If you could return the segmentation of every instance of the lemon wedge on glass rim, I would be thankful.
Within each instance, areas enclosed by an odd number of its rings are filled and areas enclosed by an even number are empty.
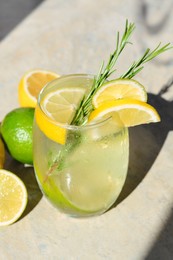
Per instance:
[[[97,91],[92,100],[95,108],[91,113],[88,120],[88,123],[102,119],[102,118],[113,117],[117,124],[121,123],[120,127],[127,127],[154,122],[160,122],[160,117],[156,110],[150,105],[146,103],[147,99],[147,94],[145,88],[141,84],[134,80],[130,79],[119,79],[117,80],[113,80],[106,83]],[[46,136],[56,142],[64,145],[66,141],[66,129],[62,126],[70,124],[70,123],[81,100],[85,92],[84,88],[69,88],[67,87],[58,89],[44,96],[40,104],[36,106],[35,115],[36,121],[39,127]]]
[[[90,114],[89,118],[89,122],[97,120],[104,118],[112,117],[116,123],[122,125],[120,126],[128,127],[155,122],[160,122],[160,117],[155,108],[145,102],[147,102],[147,93],[144,86],[137,81],[132,79],[117,79],[105,83],[96,93],[93,98],[92,102],[95,108],[95,110]]]
[[[95,108],[108,101],[127,98],[138,100],[145,102],[147,101],[147,93],[144,86],[137,81],[132,79],[115,79],[117,80],[112,80],[103,84],[93,97],[92,102]]]
[[[64,126],[69,124],[73,118],[74,115],[79,103],[83,97],[85,90],[84,88],[69,88],[65,87],[67,88],[61,88],[51,92],[51,93],[45,95],[40,104],[36,106],[35,115],[36,121],[39,127],[46,136],[56,142],[61,143],[59,144],[64,144],[66,140],[66,130]]]
[[[111,117],[116,120],[123,123],[122,124],[123,126],[128,127],[144,124],[155,122],[159,122],[160,121],[160,117],[158,113],[155,108],[148,104],[142,101],[131,99],[120,99],[118,100],[108,101],[104,103],[97,108],[90,114],[89,118],[89,122],[101,119],[102,118],[106,118]]]

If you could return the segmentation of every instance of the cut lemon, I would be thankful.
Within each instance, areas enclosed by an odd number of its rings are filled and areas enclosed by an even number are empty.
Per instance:
[[[95,108],[96,108],[105,102],[115,100],[124,98],[128,98],[142,101],[146,102],[147,100],[147,94],[145,88],[138,82],[134,80],[130,79],[116,79],[118,80],[113,80],[106,83],[98,90],[94,96],[92,101]]]
[[[59,90],[53,91],[45,96],[42,100],[39,108],[37,105],[35,113],[36,117],[36,121],[39,127],[45,135],[54,141],[59,142],[57,143],[63,144],[65,143],[66,135],[66,131],[64,127],[62,126],[61,128],[61,124],[70,124],[70,123],[74,116],[75,112],[78,107],[79,103],[83,97],[84,93],[85,93],[85,89],[81,88],[60,88]]]
[[[53,72],[44,70],[32,70],[28,72],[24,74],[25,75],[21,78],[18,89],[18,97],[20,106],[29,107],[35,107],[36,105],[38,96],[41,89],[49,82],[59,77],[59,75]]]
[[[47,95],[46,96],[43,100],[41,104],[43,111],[51,118],[57,122],[62,123],[67,123],[69,124],[73,118],[75,112],[78,107],[79,103],[81,100],[85,92],[85,89],[81,88],[63,88],[52,92]]]
[[[23,182],[14,174],[6,170],[1,169],[0,172],[0,226],[4,226],[9,225],[17,221],[24,211],[26,207],[27,203],[27,191],[25,186]]]
[[[125,127],[129,127],[154,122],[158,122],[160,121],[160,117],[156,110],[150,105],[144,102],[138,100],[130,99],[120,99],[122,100],[110,101],[106,102],[97,108],[90,114],[89,121],[98,120],[101,118],[111,117],[118,122],[122,122],[122,123]]]

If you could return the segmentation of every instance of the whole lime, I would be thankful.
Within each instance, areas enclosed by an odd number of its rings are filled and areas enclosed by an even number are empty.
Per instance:
[[[1,126],[1,133],[4,140],[12,157],[20,162],[28,164],[33,164],[33,141],[32,136],[33,124],[34,112],[34,108],[17,108],[8,113],[3,120]]]

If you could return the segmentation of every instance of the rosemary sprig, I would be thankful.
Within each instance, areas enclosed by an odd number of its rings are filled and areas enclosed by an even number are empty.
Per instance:
[[[166,51],[172,48],[172,46],[170,46],[170,43],[168,43],[160,48],[161,44],[160,42],[159,45],[152,51],[148,48],[145,52],[143,56],[137,61],[133,62],[131,66],[129,68],[120,78],[126,78],[130,79],[132,78],[144,68],[143,64],[144,64],[149,61],[153,59],[157,56]]]
[[[92,102],[92,98],[95,93],[99,88],[115,70],[113,68],[115,64],[121,53],[127,44],[130,43],[129,39],[136,26],[132,23],[129,24],[127,19],[126,21],[125,30],[120,41],[120,33],[118,31],[117,35],[116,42],[116,47],[115,51],[111,54],[107,64],[108,65],[104,66],[104,61],[102,64],[98,74],[94,79],[94,80],[93,84],[89,93],[86,97],[84,96],[79,106],[71,123],[71,124],[76,125],[81,125],[85,123],[89,114],[93,109]]]
[[[73,125],[82,125],[86,123],[89,115],[92,111],[94,109],[92,103],[92,99],[94,95],[97,91],[102,85],[110,76],[113,72],[115,72],[114,66],[121,53],[125,47],[129,43],[129,38],[134,30],[136,26],[132,23],[129,24],[127,19],[126,21],[125,30],[122,36],[121,40],[120,41],[119,31],[117,34],[116,47],[115,51],[111,54],[107,64],[108,65],[104,66],[104,61],[102,64],[98,74],[94,79],[93,84],[89,93],[87,96],[84,96],[80,103],[78,108],[71,123]],[[144,64],[149,61],[153,59],[162,53],[172,48],[173,48],[169,43],[161,47],[161,43],[159,43],[159,45],[153,50],[152,51],[148,48],[143,55],[139,60],[133,62],[132,64],[126,72],[119,77],[122,78],[127,78],[131,79],[132,78],[144,68]]]

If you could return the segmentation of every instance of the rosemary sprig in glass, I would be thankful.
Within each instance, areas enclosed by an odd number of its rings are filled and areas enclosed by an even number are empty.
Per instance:
[[[87,122],[87,118],[89,114],[93,109],[92,104],[92,98],[101,85],[107,80],[112,73],[116,71],[117,70],[113,69],[116,62],[126,45],[130,43],[129,39],[136,26],[132,23],[129,24],[128,20],[126,20],[125,29],[121,39],[120,41],[120,36],[119,31],[117,34],[115,51],[111,54],[107,64],[108,65],[104,66],[104,61],[102,64],[98,74],[94,79],[94,81],[91,89],[88,95],[82,99],[82,100],[79,106],[71,123],[73,125],[82,125],[86,123]]]
[[[82,125],[86,123],[89,115],[94,109],[93,105],[92,104],[92,99],[94,95],[97,91],[102,85],[116,69],[114,69],[114,66],[122,51],[128,42],[128,40],[134,29],[134,24],[132,24],[128,25],[128,21],[126,21],[126,24],[125,31],[122,37],[121,41],[119,41],[119,32],[117,35],[117,42],[115,51],[111,54],[107,64],[105,67],[103,62],[100,70],[98,74],[94,79],[94,80],[93,84],[89,93],[86,97],[84,96],[79,106],[71,123],[71,124],[76,125]],[[144,68],[144,64],[149,61],[153,59],[164,52],[172,48],[173,48],[168,42],[165,46],[161,46],[161,42],[154,50],[147,49],[142,57],[138,60],[132,63],[132,64],[126,72],[119,77],[122,78],[126,78],[130,79],[132,78]]]

